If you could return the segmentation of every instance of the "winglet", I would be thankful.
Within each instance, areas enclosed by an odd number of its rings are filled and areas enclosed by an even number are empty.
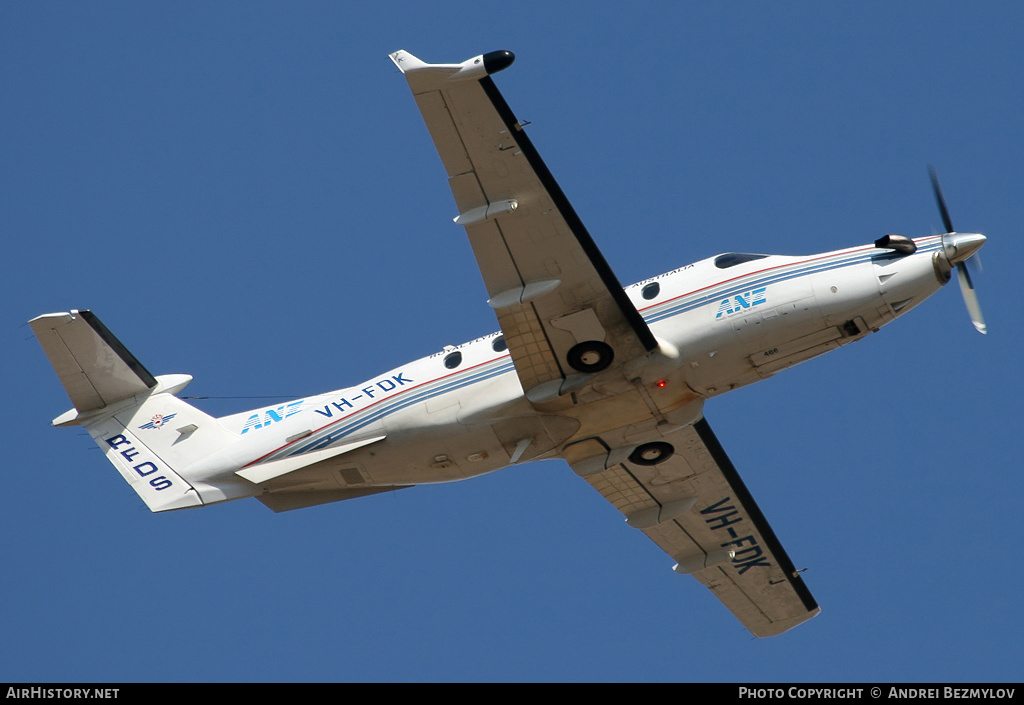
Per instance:
[[[388,55],[403,74],[425,69],[433,66],[428,64],[405,50],[399,50]]]
[[[409,81],[414,93],[418,93],[436,89],[446,82],[466,80],[478,80],[507,68],[515,61],[515,54],[506,50],[495,51],[473,57],[458,64],[428,64],[406,51],[400,50],[388,55]]]

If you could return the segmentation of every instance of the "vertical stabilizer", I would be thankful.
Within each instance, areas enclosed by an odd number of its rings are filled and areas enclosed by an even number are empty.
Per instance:
[[[73,311],[40,316],[29,322],[75,407],[53,421],[55,426],[83,425],[110,461],[153,512],[203,505],[251,494],[254,486],[231,475],[226,484],[208,476],[192,477],[188,469],[240,439],[222,427],[217,420],[175,396],[192,378],[186,374],[154,377],[90,311]]]

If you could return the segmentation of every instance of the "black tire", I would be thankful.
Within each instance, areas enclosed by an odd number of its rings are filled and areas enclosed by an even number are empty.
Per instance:
[[[630,462],[638,465],[647,466],[653,466],[661,463],[669,459],[674,453],[674,447],[670,444],[666,442],[650,442],[639,446],[633,451],[629,457]]]
[[[612,362],[614,358],[614,350],[607,344],[600,341],[584,341],[573,346],[567,354],[567,362],[575,370],[585,373],[594,373],[606,369]]]

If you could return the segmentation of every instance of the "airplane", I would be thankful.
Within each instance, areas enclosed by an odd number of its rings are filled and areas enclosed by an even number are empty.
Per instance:
[[[705,401],[861,339],[911,310],[948,282],[954,268],[974,327],[986,332],[971,273],[984,235],[955,232],[934,169],[930,180],[946,232],[915,238],[889,234],[867,245],[806,256],[726,252],[623,287],[490,77],[513,63],[511,51],[490,52],[456,64],[429,64],[402,50],[389,55],[407,81],[448,175],[458,214],[453,221],[465,228],[501,330],[374,376],[355,386],[214,419],[177,396],[193,378],[183,374],[152,375],[90,310],[45,314],[29,322],[75,408],[53,419],[53,426],[83,426],[152,512],[160,512],[254,497],[277,513],[426,484],[462,480],[538,459],[563,458],[575,473],[621,511],[629,528],[643,532],[673,559],[675,573],[694,575],[758,638],[780,634],[816,616],[821,610],[703,415]]]

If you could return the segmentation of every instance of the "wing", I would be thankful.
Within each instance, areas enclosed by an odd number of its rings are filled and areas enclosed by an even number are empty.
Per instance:
[[[390,55],[408,81],[448,175],[459,214],[455,221],[465,227],[526,396],[535,403],[550,400],[585,386],[595,373],[620,365],[659,347],[659,343],[629,298],[589,234],[489,76],[513,62],[511,52],[493,52],[456,64],[426,64],[403,50]]]
[[[594,456],[584,451],[566,452],[573,468],[626,516],[628,524],[642,531],[676,561],[675,572],[690,573],[710,589],[755,637],[777,635],[815,616],[820,609],[704,418],[696,423],[670,433],[660,441],[643,444],[626,459],[612,452]],[[595,449],[592,440],[579,445]]]

